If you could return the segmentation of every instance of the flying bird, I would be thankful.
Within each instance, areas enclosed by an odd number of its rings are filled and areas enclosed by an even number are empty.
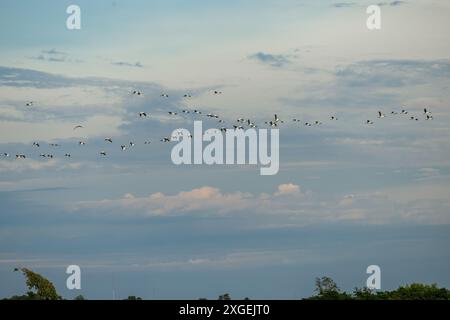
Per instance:
[[[81,125],[77,125],[72,129],[74,130],[82,128],[85,128]]]
[[[265,124],[267,124],[271,126],[272,127],[277,127],[278,125],[278,123],[274,121],[266,121]]]
[[[100,155],[105,156],[107,155],[105,151],[101,151],[100,154]]]
[[[247,120],[247,125],[252,128],[256,128],[256,126],[253,122],[252,123],[250,119]]]
[[[145,112],[139,112],[139,116],[142,117],[147,117],[147,113]]]
[[[107,142],[112,143],[112,138],[105,138],[104,140]]]

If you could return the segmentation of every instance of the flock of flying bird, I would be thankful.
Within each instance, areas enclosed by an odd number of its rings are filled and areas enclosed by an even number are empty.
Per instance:
[[[240,117],[229,128],[222,126],[219,130],[224,133],[228,130],[244,130],[247,128],[257,128],[258,126],[251,120]],[[203,115],[212,119],[216,119],[218,123],[225,123],[225,120],[221,119],[217,114],[211,113],[204,113],[201,111],[196,109],[192,110],[184,109],[180,112],[185,115],[192,114],[200,116]],[[278,127],[285,123],[285,121],[281,120],[276,113],[272,119],[264,122],[265,125],[273,128]],[[406,109],[403,109],[399,112],[395,111],[391,111],[390,115],[404,115],[410,120],[415,121],[419,121],[419,117],[410,114]],[[322,122],[317,120],[310,122],[305,122],[293,117],[292,122],[303,123],[303,125],[308,127],[322,125]],[[432,120],[433,116],[428,108],[423,108],[424,120]],[[160,138],[161,142],[165,143],[178,140],[176,136]],[[122,151],[135,146],[135,142],[130,142],[127,144],[121,144],[120,147]],[[40,153],[40,157],[45,158],[54,158],[54,155],[50,153]],[[138,113],[139,118],[145,118],[149,117],[149,113],[142,111]],[[142,92],[134,89],[130,94],[138,96],[143,96]],[[16,154],[15,159],[25,159],[28,157],[24,154]],[[378,111],[378,118],[381,119],[387,117],[382,111]],[[176,116],[179,114],[175,111],[169,111],[166,113],[170,116]],[[72,130],[79,130],[85,128],[81,125],[75,125]],[[113,143],[113,138],[107,137],[103,140],[107,143]],[[32,147],[40,148],[41,144],[40,142],[33,142]],[[213,90],[211,94],[218,95],[222,94],[222,91]],[[365,121],[365,125],[372,125],[375,123],[369,119]],[[28,107],[33,107],[34,103],[32,101],[24,103]],[[49,143],[49,147],[59,147],[59,143]],[[0,155],[4,158],[10,157],[9,153],[6,152]],[[168,98],[169,94],[163,93],[159,96],[162,98]],[[86,141],[82,141],[78,141],[78,145],[82,146],[86,145]],[[107,156],[106,151],[100,151],[99,156]],[[339,119],[333,115],[330,118],[331,121],[336,121]],[[184,94],[183,98],[191,98],[192,94]],[[71,157],[71,153],[65,153],[64,157],[69,158]],[[148,145],[152,141],[144,141],[144,144]],[[177,132],[178,136],[183,133]],[[192,138],[191,134],[188,138]]]

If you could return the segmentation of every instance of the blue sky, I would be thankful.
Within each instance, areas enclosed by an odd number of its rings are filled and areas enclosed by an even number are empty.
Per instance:
[[[450,83],[449,4],[445,1],[382,2],[382,30],[370,32],[366,27],[368,1],[77,1],[81,9],[81,30],[69,31],[65,26],[67,2],[41,1],[0,1],[0,151],[13,157],[0,157],[0,297],[24,292],[23,278],[11,271],[16,266],[26,266],[51,278],[60,292],[68,299],[81,293],[90,298],[106,298],[139,295],[145,298],[214,298],[227,291],[235,298],[299,298],[312,294],[315,276],[331,275],[346,290],[365,285],[367,265],[376,264],[381,267],[383,290],[414,281],[440,284],[449,287],[450,173],[449,87]],[[172,145],[158,141],[178,127],[192,128],[192,116],[169,117],[166,112],[198,109],[219,114],[228,127],[240,116],[262,124],[276,113],[286,122],[280,129],[280,172],[274,176],[260,176],[256,166],[174,166],[169,158]],[[82,269],[82,291],[65,290],[65,267],[77,263]],[[306,127],[290,119],[299,118],[302,122],[321,121],[321,126]],[[214,120],[203,118],[205,128],[222,126]],[[434,120],[424,121],[423,107],[431,109]],[[122,152],[119,146],[132,141],[137,145]],[[39,158],[39,153],[54,153],[54,159]],[[13,159],[18,152],[29,155],[25,160]],[[140,110],[151,114],[147,119],[138,119]],[[377,119],[378,109],[387,114],[385,119]],[[390,115],[405,108],[409,115]],[[145,93],[140,97],[130,94],[133,89]],[[100,158],[99,150],[106,150],[109,156]],[[112,136],[113,144],[107,144],[103,138]],[[368,118],[375,122],[370,127],[364,124]],[[85,127],[81,130],[72,130],[77,123]],[[221,90],[223,95],[212,95],[212,90]],[[36,141],[42,146],[38,149],[31,144]],[[412,114],[420,121],[408,120]],[[182,98],[188,92],[193,98]]]

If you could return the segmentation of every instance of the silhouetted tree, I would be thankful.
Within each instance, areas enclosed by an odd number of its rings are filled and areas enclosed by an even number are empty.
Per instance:
[[[317,295],[307,298],[313,300],[342,300],[346,299],[361,300],[450,300],[450,291],[445,288],[438,288],[436,284],[431,285],[414,283],[397,289],[392,291],[376,291],[365,287],[363,288],[355,288],[351,294],[341,291],[334,281],[328,277],[316,278],[316,289]]]
[[[388,291],[376,292],[377,299],[396,300],[450,300],[450,291],[445,288],[438,288],[436,284],[429,285],[425,284],[414,283],[403,287],[401,286],[397,289],[393,291]]]
[[[313,296],[306,299],[319,300],[344,300],[351,299],[351,296],[344,292],[342,292],[335,282],[329,277],[324,277],[320,278],[316,278],[315,282],[315,286],[316,286],[315,290],[318,294],[315,296]]]
[[[218,300],[231,300],[230,295],[227,293],[224,294],[219,296]]]
[[[29,291],[25,295],[19,296],[14,296],[9,299],[15,300],[60,300],[61,298],[57,293],[55,288],[53,284],[47,279],[39,274],[34,272],[29,269],[25,268],[14,268],[15,272],[21,271],[26,278],[26,284]]]

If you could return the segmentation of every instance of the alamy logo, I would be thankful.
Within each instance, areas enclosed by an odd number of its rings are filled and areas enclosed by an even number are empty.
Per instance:
[[[367,267],[366,272],[367,274],[371,274],[367,279],[366,284],[367,288],[372,289],[377,289],[377,290],[381,289],[381,270],[379,266],[377,265],[371,265]]]
[[[66,285],[67,289],[71,290],[75,289],[80,290],[81,288],[81,270],[79,266],[77,265],[69,265],[66,270],[66,274],[70,274],[66,281]]]
[[[70,15],[67,17],[66,24],[67,29],[72,30],[77,30],[81,29],[81,10],[79,6],[77,5],[71,5],[67,7],[66,12],[66,13]]]
[[[194,121],[194,130],[192,135],[187,129],[177,129],[173,131],[171,139],[178,142],[172,149],[171,156],[172,162],[177,165],[205,164],[210,165],[214,164],[223,165],[240,164],[261,165],[260,172],[261,175],[274,175],[278,173],[279,167],[279,129],[258,129],[250,128],[246,130],[242,129],[207,129],[203,135],[202,121]],[[268,152],[269,138],[268,131],[270,131],[270,156]],[[209,142],[204,149],[203,142]]]
[[[381,9],[379,5],[371,5],[367,8],[366,13],[370,15],[366,21],[366,25],[369,30],[380,30],[381,28]]]

